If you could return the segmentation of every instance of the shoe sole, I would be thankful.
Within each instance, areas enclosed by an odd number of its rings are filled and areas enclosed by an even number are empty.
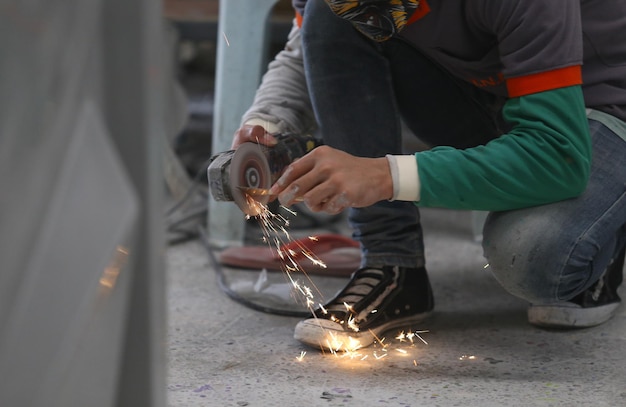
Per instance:
[[[615,314],[620,303],[618,302],[596,307],[582,308],[574,305],[568,306],[564,304],[546,305],[537,305],[528,307],[528,319],[531,324],[542,327],[567,329],[568,328],[585,328],[599,325],[611,319]]]
[[[404,327],[422,322],[432,315],[432,311],[394,320],[375,328],[371,328],[365,331],[349,332],[343,330],[342,326],[329,320],[312,318],[301,321],[296,325],[294,332],[294,338],[299,341],[309,346],[323,350],[336,351],[348,351],[369,346],[377,340],[380,340],[383,333],[394,328]]]

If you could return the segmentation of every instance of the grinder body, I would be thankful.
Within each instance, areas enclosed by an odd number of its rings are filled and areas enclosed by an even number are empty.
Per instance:
[[[250,142],[243,143],[235,150],[226,151],[213,157],[207,171],[210,189],[213,197],[216,201],[234,201],[245,214],[255,217],[259,212],[258,205],[251,205],[250,197],[246,195],[246,189],[265,190],[269,189],[278,179],[287,166],[296,159],[304,155],[322,143],[311,135],[303,135],[284,133],[274,135],[278,142],[272,147]],[[269,200],[269,196],[259,196],[253,199],[265,205]]]

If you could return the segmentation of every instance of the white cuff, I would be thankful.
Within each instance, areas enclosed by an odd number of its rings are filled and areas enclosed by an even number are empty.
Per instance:
[[[420,184],[418,171],[417,160],[414,155],[387,155],[386,157],[389,163],[393,184],[393,196],[391,200],[418,202],[420,198]]]
[[[265,120],[258,118],[253,118],[248,120],[243,124],[248,125],[258,125],[264,128],[268,133],[273,134],[279,133],[280,131],[278,124]]]

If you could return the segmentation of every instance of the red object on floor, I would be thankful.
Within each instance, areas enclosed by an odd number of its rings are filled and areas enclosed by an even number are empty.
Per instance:
[[[309,274],[336,276],[349,276],[360,267],[361,256],[358,242],[350,238],[336,234],[322,234],[311,238],[307,237],[292,241],[280,248],[283,253],[290,253],[289,257],[297,263],[300,269]],[[285,254],[285,259],[281,258],[277,248],[268,246],[248,246],[227,248],[220,253],[220,261],[223,265],[249,269],[266,269],[270,271],[278,271],[285,270],[286,265],[292,265]],[[325,268],[316,264],[304,254],[310,254],[314,259],[318,259],[325,264]]]

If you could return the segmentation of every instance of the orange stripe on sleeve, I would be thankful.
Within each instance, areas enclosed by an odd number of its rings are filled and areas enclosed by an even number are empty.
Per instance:
[[[301,14],[297,11],[295,11],[295,16],[297,25],[300,29],[302,26],[303,18]]]
[[[518,97],[553,89],[582,84],[582,77],[581,66],[577,65],[529,75],[506,79],[506,83],[509,97]]]

